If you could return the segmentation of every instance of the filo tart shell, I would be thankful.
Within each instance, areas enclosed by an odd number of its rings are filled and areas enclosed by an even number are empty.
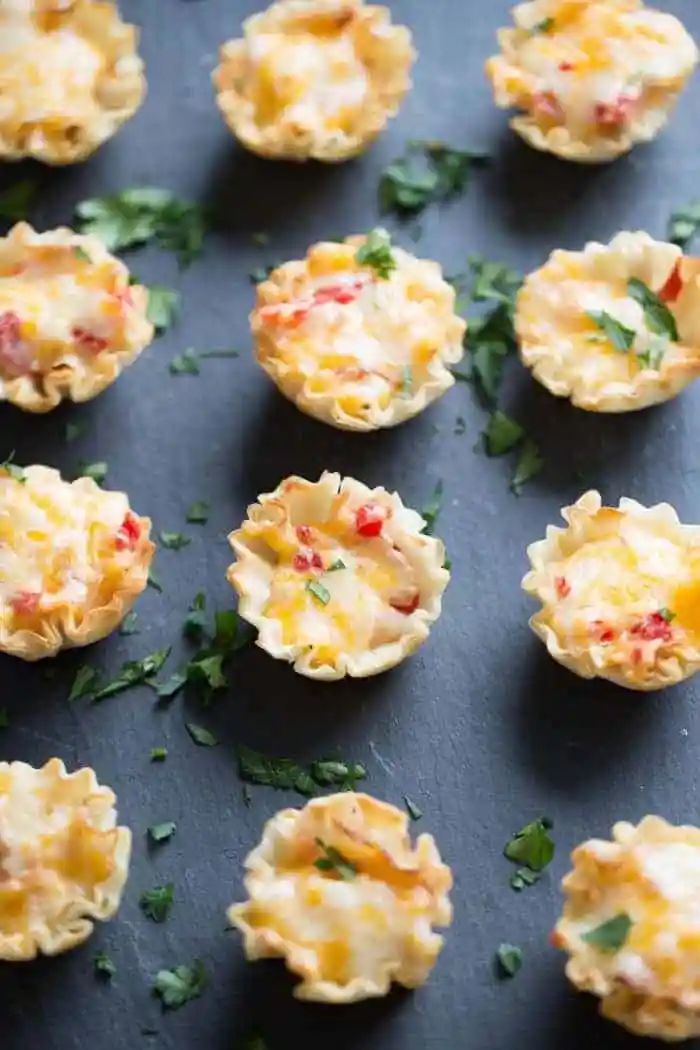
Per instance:
[[[128,268],[107,250],[97,237],[79,234],[65,227],[39,233],[26,223],[15,224],[6,237],[0,239],[0,400],[5,400],[26,411],[41,413],[52,410],[65,398],[78,403],[92,399],[112,384],[152,341],[155,329],[147,317],[148,291],[143,285],[131,284]],[[76,296],[64,307],[58,285],[72,276],[74,280],[73,292],[85,287],[88,296],[101,291],[100,315],[95,323],[107,325],[104,346],[82,348],[69,332],[60,332],[54,326],[76,301]],[[3,323],[11,314],[19,321],[19,335],[31,348],[32,340],[56,345],[49,368],[16,368],[3,340]],[[23,317],[26,295],[30,317]],[[30,271],[34,261],[39,269],[35,275]],[[51,287],[51,277],[56,279],[56,287]],[[26,279],[21,269],[26,266]]]
[[[543,267],[527,276],[516,301],[515,326],[521,360],[543,386],[556,396],[569,398],[574,406],[591,412],[626,412],[644,408],[674,398],[700,374],[700,259],[688,257],[674,244],[654,240],[645,232],[621,232],[607,245],[591,241],[579,252],[556,250]],[[631,279],[641,280],[666,306],[675,320],[679,341],[669,342],[657,368],[635,356],[634,348],[622,353],[601,335],[585,306],[594,306],[614,315],[621,310],[628,326],[646,331],[642,307],[629,296],[625,285]]]
[[[498,30],[500,53],[488,59],[485,70],[493,88],[496,103],[500,108],[525,110],[511,119],[510,127],[533,148],[576,163],[597,164],[611,162],[637,145],[654,139],[667,122],[670,114],[698,61],[698,48],[680,21],[672,15],[644,5],[640,0],[534,0],[513,7],[515,26]],[[538,112],[537,97],[558,96],[552,88],[563,75],[563,86],[566,91],[568,78],[589,74],[592,80],[607,66],[613,69],[622,56],[635,56],[628,43],[636,37],[643,53],[638,59],[637,66],[647,62],[647,72],[640,74],[642,92],[630,118],[600,126],[595,120],[567,123],[567,115],[544,107]],[[677,58],[672,75],[665,69],[655,74],[649,69],[646,50],[655,44],[666,49]],[[542,75],[528,68],[522,52],[541,47]],[[625,81],[635,84],[634,70],[626,70]],[[551,30],[542,30],[549,18],[555,20]]]
[[[259,631],[256,644],[277,659],[289,661],[296,672],[315,679],[336,680],[345,676],[364,677],[377,674],[398,664],[427,639],[431,625],[441,613],[441,597],[451,575],[444,567],[445,547],[439,539],[422,533],[425,523],[417,512],[404,506],[399,496],[380,487],[371,489],[355,479],[326,471],[316,483],[293,475],[281,482],[275,492],[259,495],[258,502],[248,507],[246,521],[228,537],[237,559],[229,568],[226,576],[239,595],[239,614]],[[349,583],[365,587],[365,572],[387,555],[391,546],[405,562],[411,578],[412,601],[393,618],[387,640],[378,643],[345,647],[332,635],[328,645],[300,639],[296,628],[300,618],[311,611],[324,622],[325,610],[309,592],[310,584],[320,583],[333,592],[335,571],[310,568],[299,572],[298,587],[295,578],[295,557],[310,558],[304,543],[299,540],[300,530],[319,531],[322,542],[336,547],[334,554],[323,553],[326,562],[343,555],[359,568]],[[352,594],[349,602],[330,600],[329,621],[337,612],[351,633],[368,630],[370,641],[382,615],[392,616],[398,606],[389,607],[381,594],[379,607],[374,602],[377,593],[372,582],[368,583],[365,605],[356,604],[365,596]],[[288,618],[292,628],[291,640],[285,642],[282,615],[269,615],[266,610],[281,572],[292,579],[294,610]],[[381,540],[357,538],[352,532],[352,520],[368,505],[385,517]]]
[[[249,960],[283,957],[289,970],[303,979],[294,987],[295,998],[333,1004],[347,1004],[388,994],[393,980],[411,989],[426,982],[443,944],[443,938],[432,929],[434,925],[445,927],[451,924],[452,912],[448,894],[453,882],[450,870],[441,860],[432,836],[423,833],[412,846],[405,812],[362,793],[344,792],[310,801],[302,810],[284,809],[266,823],[260,844],[245,858],[245,882],[249,900],[228,909],[229,921],[243,933],[245,954]],[[336,850],[355,867],[356,875],[340,885],[336,873],[319,870],[314,862],[323,856],[323,845]],[[322,926],[325,936],[313,935]]]
[[[15,55],[18,67],[25,61],[27,69],[21,76],[14,70],[20,84],[45,87],[45,99],[32,99],[25,117],[17,83],[6,88],[3,113],[0,117],[0,160],[35,159],[51,165],[64,165],[83,161],[116,132],[139,108],[145,95],[146,85],[142,62],[136,50],[138,39],[136,28],[121,21],[116,4],[96,0],[7,0],[0,13],[0,79],[9,53]],[[79,59],[59,59],[60,48],[67,48],[65,34],[73,35],[84,55],[92,52],[91,61],[97,63],[92,90],[80,97],[83,85],[73,94],[71,114],[51,112],[58,88],[68,90],[68,76],[79,68]],[[35,112],[45,101],[49,111],[44,118]],[[52,62],[58,63],[52,80],[50,67]]]
[[[68,774],[61,759],[53,758],[37,769],[22,762],[0,762],[0,960],[18,962],[34,959],[39,954],[56,955],[83,943],[93,931],[94,920],[107,920],[116,913],[128,872],[132,834],[126,827],[116,826],[115,796],[109,788],[99,785],[94,772],[89,766]]]
[[[119,625],[147,584],[149,567],[156,546],[149,539],[151,520],[132,513],[125,493],[103,491],[91,478],[81,477],[72,482],[63,481],[58,471],[42,466],[24,467],[24,481],[10,477],[0,469],[0,530],[4,535],[3,547],[19,546],[13,534],[13,505],[15,501],[36,496],[41,508],[47,510],[46,527],[52,527],[52,544],[61,525],[61,503],[76,504],[85,517],[85,528],[89,529],[87,544],[103,543],[104,552],[89,548],[86,571],[96,577],[85,582],[88,599],[77,602],[63,596],[42,609],[41,601],[33,608],[23,608],[21,598],[17,611],[9,598],[0,603],[0,651],[31,661],[53,656],[62,649],[85,646],[105,637]],[[31,559],[26,566],[27,573],[40,574],[45,586],[44,566],[35,567]],[[26,594],[24,582],[18,579],[17,595]],[[101,507],[104,515],[109,514],[109,522],[100,519]],[[21,567],[21,550],[18,559]]]
[[[466,324],[455,312],[455,292],[437,263],[420,259],[394,246],[390,250],[397,267],[386,277],[379,276],[371,266],[359,263],[355,257],[367,238],[353,235],[341,243],[321,242],[310,248],[305,259],[287,262],[273,271],[267,280],[258,285],[256,305],[250,317],[257,361],[281,392],[304,413],[340,429],[362,432],[398,425],[421,412],[455,384],[449,366],[461,361]],[[334,287],[354,295],[353,287],[360,289],[354,301],[315,303],[314,296]],[[353,335],[357,347],[365,337],[372,347],[372,362],[365,361],[360,350],[353,352]],[[403,356],[391,352],[400,343]]]
[[[638,825],[626,822],[615,823],[611,840],[592,839],[578,846],[572,854],[573,868],[561,883],[567,900],[552,936],[553,944],[570,954],[565,974],[577,989],[599,996],[601,1014],[639,1035],[675,1042],[700,1036],[700,995],[697,984],[698,923],[689,917],[698,906],[692,895],[697,893],[697,872],[700,866],[700,830],[693,826],[676,826],[657,816],[645,816]],[[624,913],[632,923],[624,943],[616,950],[605,950],[583,939],[584,935],[604,922]]]
[[[397,111],[411,85],[410,72],[415,56],[409,31],[405,26],[392,25],[389,7],[365,3],[361,0],[280,0],[262,12],[251,16],[244,24],[244,38],[227,41],[220,49],[220,62],[213,75],[217,103],[230,130],[246,148],[263,157],[293,161],[319,160],[325,162],[342,162],[360,154],[374,141]],[[367,77],[369,92],[350,120],[340,114],[334,128],[324,127],[322,112],[317,121],[301,121],[284,112],[287,107],[281,104],[279,114],[262,123],[257,120],[255,96],[251,97],[251,49],[261,34],[289,35],[290,39],[304,33],[311,38],[317,37],[319,47],[327,40],[343,36],[348,40]],[[273,99],[277,87],[272,84]]]
[[[662,689],[689,678],[700,669],[700,526],[681,524],[672,506],[662,503],[647,508],[633,499],[622,498],[617,508],[603,506],[599,492],[590,491],[561,512],[567,527],[547,526],[546,538],[530,545],[526,551],[532,567],[522,581],[523,590],[541,603],[541,609],[530,618],[530,626],[555,660],[585,679],[600,677],[632,690],[647,691]]]

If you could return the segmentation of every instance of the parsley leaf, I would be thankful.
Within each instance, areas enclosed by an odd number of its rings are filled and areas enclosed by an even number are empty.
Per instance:
[[[535,872],[525,866],[517,869],[510,879],[510,884],[512,889],[518,892],[533,885],[540,879],[540,872]]]
[[[153,842],[158,843],[165,841],[172,837],[176,830],[176,826],[175,822],[169,821],[149,826],[147,830],[149,837]]]
[[[667,339],[651,335],[648,348],[644,351],[639,351],[635,354],[640,365],[657,372],[670,345]]]
[[[270,275],[280,264],[278,263],[271,263],[269,264],[262,265],[250,271],[248,275],[252,284],[256,285],[261,283],[266,280]]]
[[[515,863],[525,866],[535,872],[541,872],[551,861],[554,855],[555,845],[549,833],[552,826],[550,821],[545,818],[540,818],[526,825],[511,838],[504,848],[504,853],[507,858]]]
[[[164,1008],[176,1009],[181,1007],[191,1000],[200,996],[207,984],[206,974],[201,960],[197,959],[192,966],[181,965],[171,970],[160,970],[156,976],[154,984],[154,991],[161,998]]]
[[[194,501],[187,510],[186,519],[188,523],[194,523],[203,524],[208,521],[209,513],[209,504],[204,501]]]
[[[669,222],[668,232],[669,240],[685,249],[691,241],[700,231],[700,200],[693,202],[674,212]]]
[[[442,508],[443,486],[443,482],[440,478],[436,484],[432,495],[430,499],[420,512],[426,524],[422,530],[425,535],[432,535],[433,531]]]
[[[193,741],[200,746],[212,747],[218,744],[217,738],[207,729],[193,723],[186,723],[186,727]]]
[[[324,585],[317,580],[309,580],[306,584],[306,590],[310,592],[322,605],[326,605],[330,600],[330,593]]]
[[[160,700],[170,700],[183,688],[187,681],[187,675],[183,672],[179,671],[173,673],[169,678],[161,682],[153,684],[156,694]]]
[[[354,789],[357,780],[366,778],[366,769],[360,763],[348,763],[333,759],[315,760],[307,769],[288,759],[272,758],[242,745],[238,747],[239,775],[242,780],[264,786],[269,786],[279,790],[293,790],[307,797],[315,794],[318,786],[338,786],[343,790]]]
[[[470,299],[475,302],[486,302],[493,301],[502,303],[510,309],[514,308],[514,301],[522,282],[520,275],[511,268],[504,264],[486,259],[478,255],[471,255],[468,260],[472,278],[472,286],[470,292]]]
[[[522,493],[522,487],[540,473],[544,465],[544,461],[538,446],[532,438],[527,437],[522,445],[521,450],[511,481],[510,486],[513,493],[518,496]]]
[[[101,485],[104,481],[108,472],[108,464],[104,461],[97,461],[92,463],[88,463],[81,461],[78,467],[78,477],[87,477],[92,479],[96,484]]]
[[[416,821],[420,820],[423,814],[419,807],[415,804],[409,796],[403,795],[404,803],[407,811],[412,821]]]
[[[147,581],[147,585],[157,592],[162,594],[163,588],[160,579],[153,568],[151,567],[148,572]]]
[[[38,183],[32,179],[22,179],[0,192],[0,218],[13,222],[18,222],[26,220],[31,209],[38,191]]]
[[[631,349],[637,334],[634,330],[625,326],[606,311],[588,312],[588,316],[604,334],[616,350],[626,352]]]
[[[416,141],[410,142],[404,155],[396,159],[383,170],[379,186],[380,207],[384,211],[394,211],[400,213],[417,213],[431,203],[444,200],[465,190],[473,167],[485,163],[487,159],[484,153],[454,149],[441,142]]]
[[[138,615],[135,611],[130,611],[124,618],[119,628],[118,633],[123,636],[129,636],[140,633],[136,626]]]
[[[665,303],[643,282],[636,278],[632,278],[628,281],[627,288],[628,294],[642,306],[647,327],[654,334],[664,336],[674,342],[678,342],[679,336],[674,316]]]
[[[25,469],[21,467],[14,462],[15,451],[13,449],[4,462],[0,463],[0,470],[4,470],[7,475],[13,480],[23,483],[26,481],[26,476]]]
[[[485,448],[488,456],[499,456],[505,454],[521,442],[525,435],[525,431],[521,425],[497,408],[490,417],[484,434]]]
[[[555,26],[555,19],[552,17],[547,17],[536,23],[530,31],[531,35],[542,33],[547,33]]]
[[[343,559],[337,558],[332,564],[327,567],[326,572],[333,572],[343,570],[347,568],[346,564],[341,560]]]
[[[97,952],[94,957],[93,963],[95,975],[100,977],[105,980],[110,980],[117,972],[116,967],[108,955],[104,952]]]
[[[616,952],[624,945],[633,924],[629,916],[624,912],[619,914],[582,935],[582,940],[603,951]]]
[[[90,695],[92,702],[99,702],[140,684],[150,684],[150,680],[156,676],[163,666],[170,653],[169,647],[154,652],[137,661],[128,661],[123,664],[118,675],[112,682],[85,695]]]
[[[68,698],[69,702],[88,696],[92,697],[96,688],[98,679],[98,673],[94,668],[88,665],[83,665],[77,670]]]
[[[665,622],[670,624],[676,617],[676,613],[667,607],[663,607],[658,610],[658,614]]]
[[[164,922],[167,918],[173,902],[174,894],[174,887],[173,882],[154,888],[143,893],[139,900],[139,905],[147,917],[158,923]]]
[[[207,625],[207,616],[205,608],[206,600],[204,592],[198,592],[195,596],[189,609],[183,625],[183,632],[185,636],[196,641],[200,640],[206,629]]]
[[[161,531],[159,534],[160,544],[166,549],[178,551],[190,544],[191,540],[180,532],[173,532]]]
[[[186,665],[186,680],[190,685],[205,687],[206,692],[226,687],[228,683],[223,671],[223,653],[208,653],[196,657]]]
[[[205,229],[204,212],[199,205],[179,198],[169,190],[153,187],[135,187],[110,196],[85,200],[77,205],[76,212],[81,222],[81,231],[99,237],[110,251],[134,247],[155,240],[163,249],[174,251],[182,267],[187,266],[201,253]]]
[[[171,374],[176,375],[200,375],[199,357],[192,348],[188,348],[181,354],[175,356],[170,362],[169,367]]]
[[[310,775],[318,786],[338,786],[343,790],[354,790],[356,786],[356,781],[366,777],[366,770],[360,763],[347,763],[337,760],[327,759],[312,761],[310,768]]]
[[[83,422],[68,422],[65,427],[65,439],[67,443],[71,443],[81,436],[85,431],[87,424]]]
[[[153,747],[150,752],[150,759],[153,763],[154,761],[161,762],[166,760],[168,753],[167,748],[163,747]]]
[[[521,968],[523,959],[522,950],[518,947],[514,945],[506,943],[502,943],[497,950],[496,957],[500,976],[507,978],[511,978],[515,976]]]
[[[366,265],[374,269],[378,276],[383,279],[387,279],[396,268],[397,264],[391,249],[391,236],[384,228],[376,228],[369,232],[364,243],[357,251],[355,257],[357,262],[362,265]]]
[[[179,293],[174,290],[162,285],[155,284],[148,288],[147,316],[158,333],[165,331],[173,324],[177,317],[179,311],[180,299]]]
[[[347,881],[354,879],[357,874],[357,867],[339,851],[335,847],[326,845],[320,838],[316,838],[316,842],[323,855],[314,861],[314,866],[319,870],[325,872],[330,872],[338,875],[342,880]]]
[[[470,373],[465,376],[461,373],[452,373],[457,377],[472,381],[485,404],[495,406],[502,378],[505,358],[517,349],[513,321],[516,296],[521,283],[521,277],[507,265],[487,260],[480,256],[471,256],[469,260],[471,283],[469,298],[473,303],[490,303],[490,308],[480,316],[469,316],[466,344],[469,353]]]

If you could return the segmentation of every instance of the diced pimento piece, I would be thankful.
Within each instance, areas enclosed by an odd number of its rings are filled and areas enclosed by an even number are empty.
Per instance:
[[[636,665],[640,663],[643,655],[641,647],[634,647],[631,654],[632,663]]]
[[[606,644],[614,640],[615,636],[615,631],[610,625],[600,620],[596,620],[591,623],[590,628],[591,633],[596,640],[602,643]]]
[[[571,586],[564,576],[559,576],[555,578],[555,588],[558,597],[562,599],[567,597],[571,592]]]
[[[632,626],[630,633],[635,636],[641,638],[646,641],[654,641],[659,640],[663,642],[670,642],[673,637],[673,631],[668,621],[661,612],[654,612],[649,614],[640,622]]]
[[[389,601],[390,606],[397,611],[407,615],[412,614],[418,607],[420,600],[420,596],[417,590],[414,595],[409,598],[403,597],[399,599]]]
[[[614,128],[619,127],[627,123],[631,117],[637,100],[632,96],[621,94],[614,102],[606,103],[600,102],[595,105],[594,112],[596,122],[601,126]]]
[[[387,517],[387,511],[382,507],[373,503],[367,503],[358,508],[355,515],[355,527],[358,534],[367,538],[376,537],[380,535],[385,521]]]
[[[108,344],[108,340],[91,332],[84,328],[77,326],[73,328],[71,333],[75,341],[84,349],[88,351],[97,353],[107,348]]]
[[[556,121],[562,121],[564,117],[564,112],[560,103],[556,95],[552,92],[536,92],[533,97],[532,107],[535,115]]]
[[[118,550],[134,550],[141,535],[141,525],[138,519],[130,510],[126,515],[122,524],[117,532],[115,539],[115,545]]]
[[[568,61],[564,61],[559,64],[559,70],[563,72],[569,72],[574,71],[575,67],[574,63]]]
[[[302,543],[308,545],[313,542],[314,534],[313,529],[307,525],[299,525],[294,529],[298,540]]]
[[[297,571],[304,572],[314,569],[323,570],[323,564],[320,553],[308,549],[298,552],[293,559],[293,566]]]
[[[657,293],[662,302],[669,303],[675,302],[678,298],[683,288],[683,282],[680,271],[680,260],[679,260],[663,287]]]
[[[30,615],[34,613],[38,606],[41,596],[40,592],[20,591],[10,599],[9,603],[15,613],[19,615]]]
[[[356,300],[362,292],[365,286],[365,282],[358,280],[351,283],[330,285],[317,289],[314,293],[314,304],[321,305],[331,302],[336,302],[343,305],[348,304]]]
[[[19,376],[31,371],[32,358],[29,348],[21,336],[21,318],[13,311],[5,311],[0,316],[0,364],[13,375]]]

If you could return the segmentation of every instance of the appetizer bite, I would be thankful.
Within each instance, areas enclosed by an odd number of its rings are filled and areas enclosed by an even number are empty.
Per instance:
[[[148,289],[131,283],[128,268],[108,252],[96,237],[77,234],[65,227],[39,234],[26,223],[18,223],[0,242],[0,401],[6,400],[30,412],[47,412],[64,400],[83,401],[91,399],[108,387],[153,339],[154,329],[147,317]]]
[[[419,413],[455,383],[448,365],[461,360],[466,323],[455,314],[455,293],[436,262],[421,260],[394,246],[385,230],[375,229],[366,236],[348,237],[342,243],[322,242],[310,248],[305,260],[288,262],[277,268],[257,289],[257,304],[250,317],[257,360],[282,392],[304,412],[340,429],[364,431],[393,426]]]
[[[90,478],[84,476],[72,482],[63,481],[58,471],[42,466],[19,467],[8,462],[0,466],[0,651],[31,661],[55,655],[60,649],[86,645],[103,638],[118,626],[146,585],[149,567],[155,547],[149,538],[151,522],[132,513],[125,493],[104,491]]]
[[[226,575],[240,597],[239,614],[258,629],[257,644],[273,656],[291,662],[297,672],[313,678],[332,680],[348,675],[358,677],[376,674],[398,664],[428,637],[430,626],[441,613],[441,596],[451,576],[444,567],[445,551],[442,541],[422,533],[425,523],[418,513],[404,506],[399,496],[326,471],[316,483],[292,476],[283,481],[273,493],[259,495],[259,502],[248,507],[248,516],[241,527],[228,537],[237,558]]]
[[[89,938],[96,919],[105,921],[115,914],[128,873],[132,833],[125,827],[116,827],[115,795],[109,788],[98,784],[94,771],[89,766],[68,774],[61,759],[52,758],[39,770],[22,762],[0,762],[0,961],[23,961],[35,958],[39,952],[50,956],[69,950]]]
[[[653,240],[648,234],[622,232],[607,245],[589,242],[582,252],[554,251],[545,266],[527,277],[517,299],[515,326],[522,362],[532,370],[534,377],[556,396],[567,397],[579,408],[600,412],[624,412],[642,408],[673,398],[700,374],[700,259],[685,257],[676,245]]]
[[[137,30],[121,21],[115,4],[90,0],[5,0],[0,5],[0,79],[2,102],[0,109],[0,160],[16,160],[29,157],[51,164],[71,164],[86,159],[138,110],[146,88],[142,62],[136,52]]]
[[[452,885],[451,869],[442,862],[432,836],[421,834],[413,847],[408,831],[406,813],[364,794],[345,792],[310,801],[302,810],[284,809],[266,823],[261,843],[247,856],[245,884],[250,900],[229,908],[229,919],[243,934],[247,959],[283,957],[289,970],[303,978],[293,991],[298,999],[340,1004],[386,995],[393,981],[411,989],[426,983],[444,941],[432,926],[448,927],[453,917],[448,895]]]
[[[498,106],[520,110],[510,125],[529,145],[571,161],[587,163],[608,162],[629,151],[635,144],[653,139],[664,125],[698,60],[698,50],[691,36],[675,16],[646,7],[640,0],[535,0],[517,5],[513,10],[515,27],[499,31],[500,54],[489,59],[486,68]]]
[[[657,816],[647,816],[637,825],[621,821],[612,828],[613,841],[593,839],[582,844],[572,853],[573,869],[561,883],[567,899],[561,917],[551,938],[555,946],[568,951],[567,977],[580,990],[591,992],[601,999],[601,1014],[639,1035],[674,1041],[700,1036],[700,991],[698,987],[698,953],[700,949],[700,830],[692,826],[673,826]]]
[[[415,57],[408,28],[392,25],[390,9],[356,0],[280,0],[244,22],[244,38],[227,41],[221,48],[220,63],[213,75],[218,104],[229,128],[245,147],[265,157],[301,161],[311,158],[327,162],[341,162],[359,154],[379,135],[411,86],[410,70]]]
[[[546,539],[531,544],[527,552],[533,569],[523,578],[523,589],[541,602],[542,607],[530,620],[530,626],[546,645],[551,657],[584,678],[601,677],[633,690],[658,690],[694,675],[700,668],[700,526],[682,525],[672,507],[664,503],[647,508],[631,499],[621,498],[618,508],[602,507],[599,493],[590,491],[561,513],[567,523],[566,529],[548,525]]]

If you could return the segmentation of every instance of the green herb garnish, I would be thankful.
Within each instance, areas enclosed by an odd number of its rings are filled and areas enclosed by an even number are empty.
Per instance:
[[[652,333],[665,337],[674,342],[680,340],[675,319],[668,307],[645,283],[636,278],[632,278],[628,281],[627,288],[628,294],[642,307],[647,327]]]
[[[175,356],[169,364],[169,369],[172,375],[200,375],[199,357],[192,348],[188,348],[181,354]]]
[[[164,1008],[176,1009],[181,1007],[191,1000],[200,996],[207,984],[207,977],[201,960],[197,959],[191,966],[181,965],[171,970],[160,970],[156,976],[154,984],[154,991],[161,998]]]
[[[174,532],[160,531],[159,538],[161,544],[165,549],[178,551],[190,544],[191,540],[180,532]]]
[[[369,232],[364,243],[358,249],[355,256],[356,261],[361,265],[365,265],[371,267],[381,279],[387,279],[396,268],[397,264],[392,250],[390,233],[382,228],[376,228]]]
[[[194,501],[187,510],[186,519],[188,523],[204,524],[208,521],[209,513],[209,504],[204,501]]]
[[[150,760],[153,762],[162,762],[166,760],[168,753],[167,748],[161,746],[152,748],[150,752]]]
[[[484,432],[485,449],[489,456],[497,456],[505,454],[521,442],[526,434],[523,427],[500,410],[496,409],[491,416]]]
[[[335,847],[326,845],[320,838],[316,838],[316,842],[323,855],[314,861],[314,866],[319,870],[325,872],[330,872],[338,875],[342,880],[347,881],[354,879],[358,871],[357,867],[338,850]]]
[[[431,203],[447,199],[465,190],[473,167],[484,164],[488,158],[481,152],[454,149],[441,142],[417,141],[410,142],[404,155],[396,159],[383,170],[379,186],[379,201],[383,211],[395,211],[399,213],[417,213]]]
[[[442,508],[443,487],[443,483],[442,479],[438,479],[430,499],[420,512],[425,524],[422,530],[425,535],[432,535],[433,531]]]
[[[38,183],[32,179],[22,179],[0,192],[0,218],[13,222],[19,222],[27,219],[38,191]]]
[[[0,470],[4,470],[7,475],[12,479],[22,484],[26,481],[26,474],[25,469],[21,467],[14,462],[15,451],[13,449],[4,462],[0,463]]]
[[[544,465],[544,461],[538,446],[532,438],[527,437],[523,443],[510,484],[512,492],[517,496],[521,495],[522,487],[540,473]]]
[[[77,246],[73,246],[73,254],[79,261],[92,264],[93,259],[85,249],[85,248],[79,245],[75,245]]]
[[[413,802],[409,796],[403,795],[404,803],[411,820],[417,821],[421,818],[423,814],[419,807]]]
[[[158,923],[164,922],[167,918],[173,902],[174,894],[174,886],[172,882],[161,886],[157,886],[150,890],[143,893],[139,900],[139,905],[147,917]]]
[[[354,788],[357,781],[366,777],[366,769],[360,763],[348,763],[333,759],[325,759],[312,762],[308,770],[289,759],[273,758],[241,745],[238,749],[239,775],[242,780],[259,785],[272,787],[279,790],[293,790],[306,797],[316,794],[318,787],[337,786],[344,790]]]
[[[317,580],[309,580],[306,584],[306,590],[310,592],[322,605],[326,605],[330,600],[330,593],[326,587]]]
[[[346,564],[341,560],[343,559],[338,558],[324,571],[329,572],[333,572],[343,570],[347,568]]]
[[[637,333],[624,325],[605,311],[598,312],[588,312],[588,316],[618,351],[626,352],[632,348]]]
[[[68,698],[69,702],[88,696],[92,697],[96,688],[98,680],[98,673],[94,668],[88,665],[83,665],[77,670]]]
[[[522,966],[523,956],[520,948],[511,944],[506,943],[502,943],[497,950],[496,957],[500,976],[507,978],[511,978],[515,976]]]
[[[92,688],[87,692],[79,694],[89,696],[92,702],[98,702],[111,697],[138,685],[145,684],[150,684],[152,679],[158,674],[167,659],[170,652],[169,647],[154,652],[137,661],[128,661],[123,664],[116,678],[106,685],[98,688]]]
[[[206,600],[204,592],[198,592],[195,596],[189,609],[183,625],[183,632],[185,636],[195,641],[200,641],[207,627]]]
[[[534,872],[538,873],[548,866],[554,856],[555,846],[550,834],[552,823],[546,818],[540,818],[526,825],[511,838],[504,848],[504,855],[510,860],[529,869]]]
[[[153,568],[150,568],[147,577],[147,586],[159,593],[163,593],[163,587],[159,577]]]
[[[131,610],[124,618],[118,630],[118,633],[123,636],[129,636],[140,633],[136,626],[138,615],[135,611]]]
[[[685,249],[693,239],[700,231],[700,199],[679,209],[673,213],[669,222],[668,232],[669,240]]]
[[[603,951],[616,952],[624,945],[633,924],[629,916],[625,913],[621,913],[581,935],[583,941],[596,947]]]
[[[180,303],[180,297],[178,292],[165,286],[156,284],[148,287],[147,317],[155,327],[156,331],[160,333],[171,327],[178,315]]]
[[[218,744],[217,738],[207,729],[193,723],[186,723],[186,728],[194,742],[200,746],[212,747]]]
[[[175,822],[169,821],[149,826],[147,830],[149,837],[153,842],[158,843],[166,841],[172,837],[176,830],[176,826]]]
[[[529,32],[533,35],[541,33],[549,33],[555,24],[555,19],[552,17],[547,17],[536,23]]]
[[[95,975],[105,980],[110,980],[117,972],[116,967],[108,955],[104,952],[97,952],[94,957],[93,964]]]
[[[84,432],[86,428],[86,423],[82,422],[68,422],[65,427],[65,439],[67,443],[71,443],[81,436]]]
[[[637,352],[636,356],[641,366],[643,366],[655,371],[658,371],[670,344],[667,340],[661,337],[650,336],[650,344],[647,350]]]
[[[511,888],[516,891],[520,891],[535,884],[539,879],[541,873],[533,871],[525,866],[517,869],[510,879]]]
[[[676,613],[667,607],[663,607],[658,610],[658,614],[665,622],[670,624],[676,617]]]
[[[98,461],[90,463],[81,460],[78,469],[78,477],[89,477],[99,485],[105,480],[108,472],[108,464],[104,461]]]

